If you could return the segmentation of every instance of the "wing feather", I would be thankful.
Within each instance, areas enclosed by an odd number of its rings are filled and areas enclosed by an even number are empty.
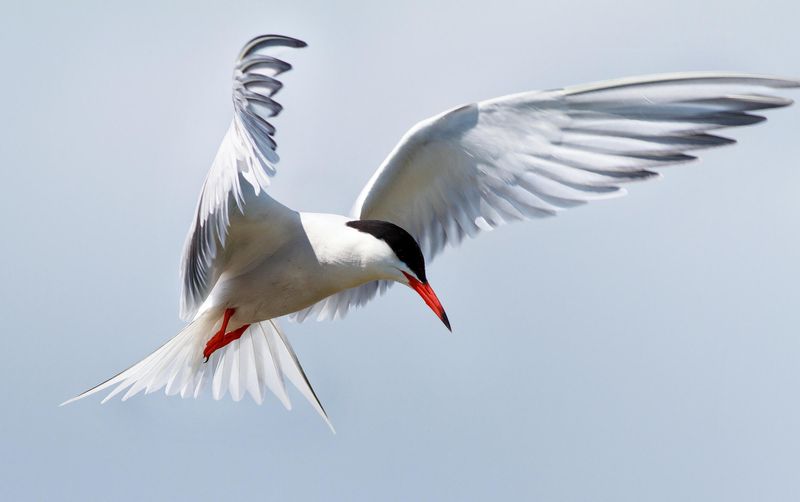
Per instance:
[[[290,64],[263,52],[272,48],[281,47],[299,48],[306,46],[304,42],[292,38],[275,35],[262,35],[246,43],[237,59],[233,77],[233,93],[234,117],[217,153],[201,190],[194,219],[187,237],[180,269],[182,289],[180,312],[182,318],[188,320],[193,318],[218,278],[221,268],[221,250],[225,248],[230,228],[232,211],[242,214],[246,198],[251,194],[256,197],[267,198],[266,190],[270,183],[269,178],[275,175],[279,158],[276,152],[275,129],[269,120],[281,112],[282,106],[272,98],[283,86],[275,77],[291,69]],[[274,214],[288,209],[276,203],[267,205]],[[260,214],[265,226],[270,224],[270,214]]]
[[[769,94],[774,89],[800,87],[798,80],[732,73],[681,73],[620,79],[547,91],[526,92],[465,105],[421,122],[408,131],[367,183],[356,201],[352,214],[357,218],[386,220],[403,227],[417,239],[428,261],[448,246],[458,244],[463,238],[511,221],[551,216],[590,201],[625,196],[623,185],[661,176],[655,169],[696,160],[690,152],[732,144],[736,141],[716,134],[718,129],[755,124],[766,120],[752,112],[791,105],[790,99]],[[331,311],[341,317],[349,306],[363,305],[380,290],[375,283],[343,292],[322,302],[331,308],[311,307],[302,317],[313,313],[325,319]]]
[[[695,160],[688,152],[732,144],[736,141],[710,132],[721,128],[754,124],[765,119],[749,112],[791,105],[790,99],[763,93],[767,90],[800,86],[797,80],[739,74],[707,73],[683,73],[630,78],[546,91],[526,92],[463,106],[422,122],[409,131],[368,182],[355,203],[354,215],[363,219],[383,219],[400,225],[418,239],[429,260],[447,245],[458,243],[463,235],[474,235],[472,221],[494,227],[509,221],[552,215],[585,202],[625,195],[622,185],[659,176],[653,169]]]

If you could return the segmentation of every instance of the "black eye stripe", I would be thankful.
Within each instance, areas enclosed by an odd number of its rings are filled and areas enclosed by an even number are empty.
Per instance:
[[[379,220],[356,220],[347,222],[347,225],[362,232],[368,233],[379,239],[385,241],[390,247],[398,258],[405,263],[421,282],[427,283],[425,272],[425,267],[424,258],[417,242],[407,231],[392,223]]]

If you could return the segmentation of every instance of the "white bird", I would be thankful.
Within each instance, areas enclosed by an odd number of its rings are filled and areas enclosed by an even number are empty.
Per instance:
[[[275,78],[292,66],[267,54],[274,47],[304,48],[305,42],[282,36],[264,34],[246,43],[236,62],[233,87],[234,117],[203,185],[181,263],[181,317],[192,321],[176,336],[146,358],[116,376],[66,402],[73,401],[115,386],[103,402],[125,391],[122,399],[164,388],[168,395],[198,396],[208,385],[215,400],[229,392],[236,402],[248,394],[260,404],[269,389],[289,409],[284,377],[293,383],[330,425],[327,417],[276,318],[292,314],[297,320],[336,318],[365,303],[396,282],[413,288],[449,329],[449,320],[427,280],[425,265],[446,246],[507,222],[554,215],[586,202],[623,196],[625,184],[659,177],[653,169],[696,159],[686,152],[730,144],[735,141],[715,134],[717,129],[754,124],[765,120],[753,111],[788,106],[793,101],[765,93],[771,89],[800,87],[798,80],[732,73],[679,73],[621,79],[554,90],[524,92],[460,106],[412,126],[373,175],[356,200],[352,216],[298,212],[273,199],[267,192],[278,161],[271,119],[283,109],[273,98],[283,85]]]

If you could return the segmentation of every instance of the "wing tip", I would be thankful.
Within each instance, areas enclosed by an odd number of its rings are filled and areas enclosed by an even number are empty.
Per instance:
[[[688,72],[674,72],[643,75],[604,80],[567,87],[561,90],[568,96],[575,96],[600,91],[604,91],[624,87],[654,84],[663,84],[685,82],[690,82],[694,80],[746,80],[748,85],[775,88],[800,88],[800,78],[784,77],[762,74],[724,71],[690,71]]]
[[[255,52],[263,48],[275,46],[297,48],[305,48],[308,44],[301,40],[289,36],[274,34],[264,34],[254,37],[244,44],[240,52],[238,59],[242,59]]]

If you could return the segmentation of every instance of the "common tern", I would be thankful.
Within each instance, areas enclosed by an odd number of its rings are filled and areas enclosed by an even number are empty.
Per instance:
[[[299,212],[270,197],[268,189],[278,162],[272,120],[283,108],[273,98],[283,86],[277,77],[292,66],[270,55],[274,48],[302,48],[306,43],[286,36],[262,35],[247,42],[237,58],[233,79],[234,116],[203,185],[181,262],[181,317],[190,322],[179,334],[132,367],[72,399],[67,403],[113,387],[103,402],[123,392],[123,401],[142,391],[149,393],[165,388],[166,394],[197,397],[208,386],[215,400],[229,393],[236,402],[248,394],[260,404],[269,389],[288,409],[290,405],[283,378],[292,382],[330,426],[327,416],[276,319],[282,317],[329,319],[342,317],[350,308],[361,306],[396,282],[416,291],[449,330],[449,320],[426,275],[426,264],[446,247],[507,222],[550,216],[587,202],[624,196],[626,184],[660,177],[657,168],[695,160],[694,151],[735,143],[715,133],[719,129],[755,124],[765,119],[755,111],[788,106],[793,101],[770,94],[771,89],[799,87],[799,80],[756,75],[717,72],[677,73],[619,79],[553,90],[524,92],[459,106],[416,124],[406,133],[363,188],[350,216]]]

